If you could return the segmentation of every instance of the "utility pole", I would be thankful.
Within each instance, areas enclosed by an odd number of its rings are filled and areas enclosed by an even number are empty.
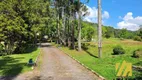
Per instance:
[[[102,56],[102,19],[101,6],[101,0],[98,0],[98,55],[100,59]]]

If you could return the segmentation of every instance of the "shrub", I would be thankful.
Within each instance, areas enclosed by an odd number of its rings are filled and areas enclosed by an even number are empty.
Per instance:
[[[137,36],[135,36],[134,39],[136,41],[142,41],[141,37]]]
[[[35,46],[31,44],[22,44],[16,48],[13,53],[18,54],[25,53],[29,53],[37,49],[37,46]]]
[[[124,38],[120,38],[120,40],[124,40]]]
[[[0,46],[0,56],[4,54],[3,51],[4,51],[4,47],[1,43]]]
[[[3,49],[3,45],[1,43],[0,45],[0,51],[4,50]]]
[[[114,46],[113,53],[115,55],[124,54],[125,52],[125,50],[120,46],[116,46],[115,48]]]
[[[88,49],[88,45],[89,46],[91,45],[88,43],[82,43],[82,47],[85,51],[86,50]]]
[[[90,44],[88,43],[81,43],[83,47],[84,46],[90,46]]]
[[[106,38],[110,38],[111,36],[111,35],[107,33],[105,36]]]
[[[142,49],[138,49],[134,51],[133,50],[133,55],[132,56],[136,58],[141,58],[142,56]]]

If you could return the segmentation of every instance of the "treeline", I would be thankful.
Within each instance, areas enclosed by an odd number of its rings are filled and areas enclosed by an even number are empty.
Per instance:
[[[138,29],[140,30],[134,31],[130,31],[126,29],[114,29],[113,27],[109,26],[103,26],[103,37],[108,38],[113,37],[114,38],[127,39],[133,39],[137,41],[142,41],[142,28]]]
[[[75,42],[77,39],[79,46],[78,44],[78,49],[81,50],[81,17],[87,14],[87,9],[85,5],[78,0],[0,0],[0,43],[0,51],[3,55],[3,53],[8,54],[16,53],[20,53],[24,52],[25,47],[30,44],[34,46],[37,44],[35,43],[42,41],[42,39],[46,37],[47,38],[50,40],[56,41],[58,44],[62,44],[73,48],[74,50],[75,46]],[[84,11],[83,13],[80,11]],[[77,26],[75,25],[76,23],[77,25]],[[77,17],[78,14],[78,19]]]
[[[102,34],[103,38],[119,38],[123,40],[124,39],[132,39],[138,41],[142,41],[142,28],[138,29],[140,30],[134,31],[130,31],[126,29],[116,29],[111,26],[107,26],[103,25],[102,28]],[[97,28],[98,24],[96,23],[92,23],[84,21],[83,20],[81,26],[82,24],[82,40],[86,41],[90,41],[94,39],[97,39]]]
[[[92,41],[92,40],[97,38],[97,24],[82,21],[83,16],[85,16],[88,14],[86,6],[78,0],[0,0],[0,43],[0,52],[3,53],[9,54],[14,53],[21,53],[25,51],[24,49],[30,44],[30,46],[35,46],[37,42],[41,42],[42,40],[46,38],[51,41],[55,41],[56,43],[61,44],[65,46],[67,46],[73,49],[77,48],[80,51],[81,49],[81,41]],[[130,39],[134,38],[137,39],[141,39],[142,37],[142,33],[141,29],[138,31],[132,32],[125,29],[120,30],[107,26],[103,26],[103,37],[110,38],[110,37],[121,38],[126,38]],[[77,47],[76,47],[75,43],[77,43]]]

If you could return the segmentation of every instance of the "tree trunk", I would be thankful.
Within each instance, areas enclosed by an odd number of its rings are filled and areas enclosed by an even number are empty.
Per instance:
[[[78,51],[79,51],[83,50],[81,48],[81,19],[80,6],[80,0],[78,0],[78,17],[79,15],[78,22]]]
[[[98,55],[100,59],[102,55],[102,22],[100,21],[102,21],[101,8],[101,0],[98,0]]]
[[[70,9],[69,14],[68,25],[69,23],[68,28],[68,37],[67,41],[68,43],[68,47],[72,46],[71,45],[70,36],[71,38],[70,31],[72,25],[71,22],[71,10]]]
[[[56,13],[58,14],[57,27],[57,35],[58,37],[57,44],[60,44],[60,36],[59,23],[59,13]],[[59,12],[59,9],[57,9],[58,11]]]
[[[72,39],[71,38],[72,42],[72,49],[75,49],[75,43],[74,39],[75,41],[74,36],[74,19],[72,21],[72,37],[71,35]],[[74,13],[73,12],[73,16],[74,18]]]
[[[68,47],[70,47],[70,24],[71,24],[69,20],[68,31],[68,36],[67,40],[68,44]],[[69,19],[70,21],[70,18]]]
[[[66,45],[65,36],[65,31],[64,18],[62,13],[61,18],[62,22],[62,26],[60,30],[62,30],[58,32],[61,32],[59,34],[59,38],[60,44],[64,45],[65,46]],[[63,12],[63,11],[62,10],[62,12]]]
[[[79,31],[78,36],[78,51],[79,51],[83,50],[81,48],[81,23],[80,16],[81,18],[80,12],[79,10],[79,14],[78,23],[78,29],[79,27],[78,33]]]

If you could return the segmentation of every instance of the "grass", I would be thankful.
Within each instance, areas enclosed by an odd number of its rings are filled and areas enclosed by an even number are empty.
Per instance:
[[[127,62],[134,64],[132,65],[137,65],[142,66],[141,61],[142,63],[142,58],[135,58],[131,57],[134,50],[139,49],[137,48],[142,48],[142,42],[139,42],[131,40],[121,40],[113,38],[109,39],[104,39],[103,42],[102,53],[102,57],[101,59],[97,58],[98,54],[98,52],[97,43],[92,42],[88,42],[90,45],[86,47],[85,47],[83,51],[79,52],[75,50],[72,50],[66,47],[62,47],[59,49],[61,49],[78,60],[82,63],[84,64],[98,73],[104,77],[109,80],[115,79],[116,78],[115,65],[117,63],[121,63],[124,59]],[[113,51],[112,51],[115,46],[118,46],[116,45],[120,45],[125,49],[126,53],[122,55],[112,55]],[[142,75],[142,72],[138,71],[133,71],[133,76],[128,78],[134,79],[134,78],[138,79],[142,78],[141,73]]]
[[[43,52],[43,50],[41,48],[40,53],[40,54],[37,61],[37,68],[38,70],[42,68],[41,67],[43,60],[43,55],[44,57]]]
[[[34,62],[40,50],[38,49],[40,48],[33,49],[33,47],[32,47],[27,50],[34,50],[30,52],[29,51],[26,53],[20,54],[16,54],[5,56],[0,56],[0,76],[15,76],[21,73],[32,70],[30,65],[29,67],[27,64],[27,63],[30,58],[34,59],[33,60]]]

